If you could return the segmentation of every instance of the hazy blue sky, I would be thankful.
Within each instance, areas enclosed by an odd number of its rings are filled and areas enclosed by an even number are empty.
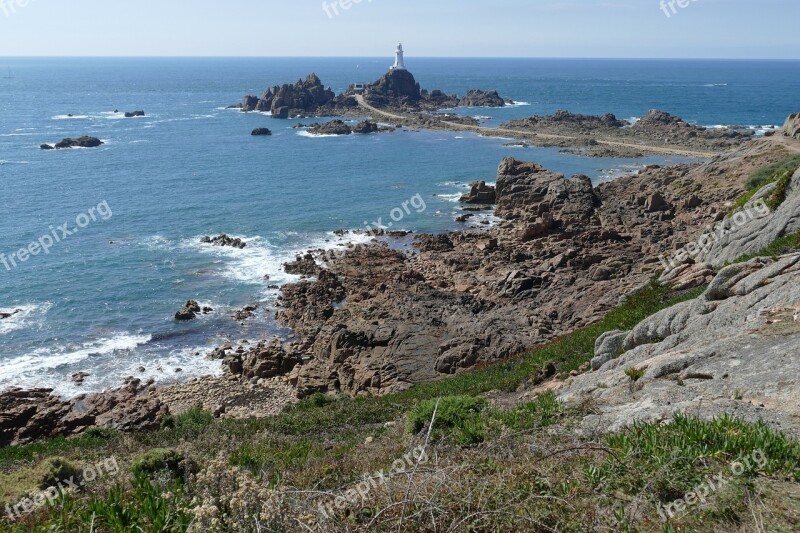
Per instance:
[[[800,0],[679,0],[689,4],[667,17],[658,0],[359,0],[327,0],[328,13],[320,0],[0,0],[0,55],[255,56],[389,56],[397,41],[402,40],[410,56],[627,57],[800,58]],[[340,7],[350,2],[348,11]]]

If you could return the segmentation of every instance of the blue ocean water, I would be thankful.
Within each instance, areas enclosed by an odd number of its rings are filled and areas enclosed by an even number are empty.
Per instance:
[[[647,163],[676,162],[678,158],[592,159],[562,154],[556,149],[509,147],[506,140],[449,132],[402,131],[372,136],[310,138],[291,126],[296,123],[224,109],[246,94],[260,94],[266,86],[290,82],[314,72],[337,93],[353,82],[374,80],[386,71],[391,59],[11,59],[1,59],[0,78],[0,252],[5,258],[34,242],[44,242],[65,223],[80,230],[16,266],[0,264],[0,312],[22,311],[0,324],[0,386],[49,386],[66,395],[113,386],[143,365],[146,375],[164,381],[220,371],[217,363],[204,360],[203,353],[227,340],[259,339],[271,334],[286,334],[273,321],[276,286],[296,279],[281,272],[281,265],[309,247],[342,245],[332,230],[359,229],[402,212],[394,227],[419,231],[441,231],[456,228],[457,198],[473,179],[493,181],[498,163],[505,155],[534,160],[565,174],[585,173],[598,181]],[[625,119],[658,107],[700,124],[778,125],[797,108],[800,74],[799,62],[467,59],[408,59],[407,65],[424,87],[460,94],[471,88],[494,89],[521,104],[504,109],[460,109],[461,113],[491,117],[490,123],[563,109],[585,113],[612,112]],[[42,151],[38,145],[89,134],[105,140],[101,148]],[[216,311],[190,323],[176,323],[172,315],[188,299],[196,299]],[[242,237],[249,243],[245,250],[215,248],[198,242],[201,236],[224,233]],[[258,316],[242,326],[229,317],[237,308],[258,302]],[[79,390],[68,377],[79,370],[92,373]],[[250,137],[249,132],[260,125],[273,129],[273,137]],[[114,111],[146,110],[145,118],[126,119]]]

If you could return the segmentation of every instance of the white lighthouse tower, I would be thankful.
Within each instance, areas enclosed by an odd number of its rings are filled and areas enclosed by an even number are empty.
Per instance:
[[[391,68],[391,70],[406,70],[404,63],[404,53],[403,48],[401,43],[399,43],[396,52],[396,57],[394,65]]]

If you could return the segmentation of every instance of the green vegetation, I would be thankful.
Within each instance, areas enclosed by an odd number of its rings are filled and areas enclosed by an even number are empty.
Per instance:
[[[743,256],[732,262],[735,263],[740,263],[749,261],[757,257],[770,257],[774,258],[800,250],[800,231],[796,233],[782,237],[774,241],[770,245],[755,253]]]
[[[760,189],[771,183],[778,183],[775,190],[766,201],[767,205],[774,210],[785,200],[785,192],[793,174],[800,166],[800,154],[796,154],[785,158],[771,165],[759,169],[754,172],[746,182],[746,192],[736,200],[733,211],[746,205]]]
[[[625,375],[629,377],[632,382],[636,382],[643,378],[646,373],[647,368],[638,368],[632,367],[625,370]]]
[[[184,458],[180,453],[171,449],[155,448],[142,453],[135,457],[131,466],[131,471],[136,475],[150,475],[161,472],[169,472],[177,475],[179,472],[180,465]]]
[[[354,398],[316,394],[286,409],[280,416],[261,420],[217,420],[199,408],[166,420],[161,431],[127,435],[97,432],[73,439],[59,439],[0,451],[0,463],[19,475],[9,485],[31,487],[31,468],[43,470],[43,458],[57,454],[74,463],[112,454],[131,466],[129,477],[87,486],[84,493],[70,495],[14,524],[0,520],[1,531],[91,531],[149,531],[177,532],[194,531],[300,531],[297,520],[316,531],[375,530],[431,530],[431,515],[445,530],[469,516],[472,530],[582,531],[598,527],[602,530],[701,530],[711,523],[719,530],[745,529],[749,519],[748,498],[777,498],[768,485],[776,476],[800,482],[800,446],[762,424],[750,425],[727,417],[709,422],[678,416],[669,424],[642,424],[592,441],[574,432],[593,406],[564,407],[550,391],[522,401],[517,391],[531,389],[554,370],[564,376],[590,361],[596,339],[607,330],[628,330],[660,309],[700,296],[702,288],[676,296],[652,282],[596,323],[508,361],[382,397]],[[331,511],[328,522],[315,524],[318,501],[356,488],[366,473],[388,470],[413,447],[425,442],[432,419],[428,456],[436,460],[417,471],[412,492],[406,476],[393,477],[371,490],[368,500]],[[704,479],[737,461],[751,457],[756,450],[764,451],[765,463],[747,471],[713,495],[715,503],[663,526],[655,506],[679,499]],[[800,243],[800,235],[774,244],[775,250]],[[636,383],[647,369],[628,368],[625,373]],[[506,400],[491,405],[483,395],[489,392]],[[785,525],[780,516],[770,523],[778,530]]]
[[[796,154],[785,158],[773,164],[757,170],[751,175],[746,184],[748,190],[759,189],[768,184],[774,182],[777,176],[781,175],[787,171],[793,173],[800,167],[800,154]]]

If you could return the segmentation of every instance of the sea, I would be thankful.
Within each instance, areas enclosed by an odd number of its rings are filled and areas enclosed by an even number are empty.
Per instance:
[[[370,82],[383,75],[393,60],[387,58],[0,58],[0,263],[0,312],[16,314],[0,322],[0,387],[46,387],[65,397],[115,387],[130,375],[165,383],[221,373],[220,362],[205,358],[219,344],[293,335],[274,321],[279,287],[299,279],[284,273],[281,266],[309,248],[339,249],[370,238],[362,233],[334,234],[336,230],[364,230],[378,225],[417,232],[442,232],[464,227],[454,220],[462,212],[458,200],[474,180],[494,181],[499,161],[508,156],[532,160],[564,175],[587,174],[596,184],[639,169],[644,165],[681,163],[683,158],[594,159],[560,153],[558,148],[532,148],[510,145],[510,140],[457,132],[405,130],[365,136],[315,137],[293,126],[308,119],[277,120],[263,114],[226,109],[247,94],[260,95],[267,86],[292,82],[314,72],[337,93],[355,82]],[[496,89],[516,104],[500,109],[456,109],[449,112],[479,117],[487,124],[560,110],[594,114],[610,112],[632,121],[656,107],[705,126],[744,125],[763,132],[781,125],[788,114],[799,110],[800,62],[784,61],[492,59],[407,58],[407,66],[424,88],[460,94],[471,88]],[[41,150],[39,145],[84,135],[99,137],[105,144],[91,149]],[[174,313],[190,298],[214,310],[190,322],[176,322]],[[199,240],[224,233],[245,240],[245,249],[213,247]],[[255,317],[241,323],[231,314],[247,305],[259,305]],[[474,229],[496,222],[490,212],[471,220]],[[81,387],[69,379],[76,371],[90,374]],[[272,137],[251,137],[255,127],[270,127]],[[144,110],[145,117],[124,118],[124,111]]]

